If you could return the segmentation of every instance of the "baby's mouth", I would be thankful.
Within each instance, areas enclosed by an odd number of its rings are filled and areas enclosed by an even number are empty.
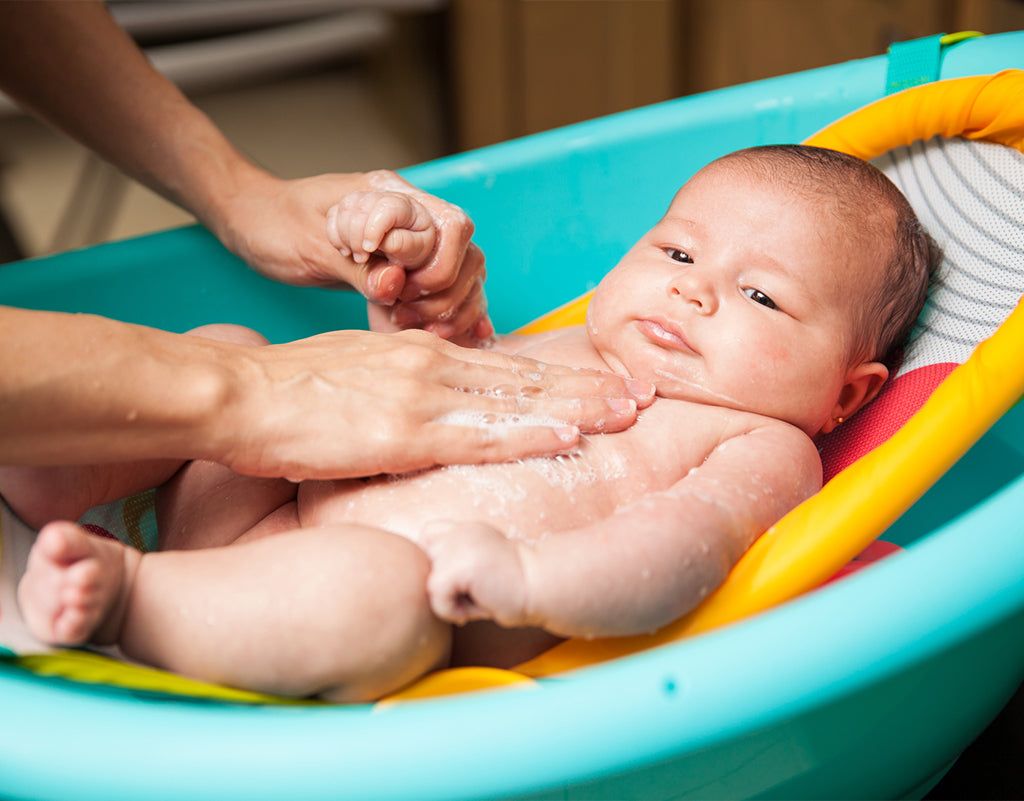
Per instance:
[[[697,353],[684,337],[682,332],[670,323],[652,319],[646,319],[639,322],[639,327],[643,334],[656,343],[671,349],[689,353]]]

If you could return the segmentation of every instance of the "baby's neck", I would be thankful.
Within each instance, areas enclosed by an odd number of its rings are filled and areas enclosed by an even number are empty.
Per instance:
[[[537,334],[517,335],[500,337],[495,347],[502,352],[523,356],[554,364],[616,372],[602,357],[591,341],[585,326],[577,325]]]

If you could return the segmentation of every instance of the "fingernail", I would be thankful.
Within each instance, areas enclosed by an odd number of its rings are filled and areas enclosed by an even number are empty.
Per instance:
[[[477,340],[488,340],[495,334],[495,330],[490,320],[486,315],[476,322],[474,333]]]
[[[421,316],[414,310],[404,306],[398,306],[392,312],[391,318],[394,324],[402,326],[412,325],[421,322]]]
[[[368,280],[368,297],[374,301],[386,304],[393,303],[401,287],[399,280],[392,271],[385,268],[372,271]]]
[[[632,413],[636,411],[637,406],[636,401],[629,399],[622,399],[612,398],[606,400],[607,405],[616,413]]]
[[[638,398],[645,399],[652,397],[655,393],[655,388],[653,384],[643,381],[635,379],[627,379],[626,384],[627,390],[633,395]]]
[[[577,427],[573,426],[559,426],[554,429],[556,436],[563,442],[570,444],[575,443],[579,436],[579,431]]]
[[[452,324],[441,321],[428,323],[423,326],[424,330],[434,334],[443,339],[452,339],[458,333]]]

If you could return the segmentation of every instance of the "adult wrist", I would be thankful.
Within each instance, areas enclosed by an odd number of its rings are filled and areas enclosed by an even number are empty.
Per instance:
[[[205,166],[198,166],[191,179],[181,187],[179,202],[195,215],[197,219],[234,252],[239,255],[244,243],[240,232],[245,230],[243,215],[244,200],[258,193],[272,193],[282,181],[248,160],[225,140],[218,149],[209,148]]]
[[[186,414],[180,422],[185,458],[211,461],[233,467],[244,461],[247,443],[259,438],[253,436],[258,423],[249,412],[254,388],[262,383],[261,372],[254,364],[245,347],[223,342],[203,340],[197,345],[203,352],[182,368]]]

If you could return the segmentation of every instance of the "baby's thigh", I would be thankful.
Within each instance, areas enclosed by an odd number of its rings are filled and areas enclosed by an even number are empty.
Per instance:
[[[232,544],[267,518],[287,506],[296,498],[296,485],[283,479],[254,478],[237,474],[225,466],[210,462],[194,461],[186,465],[157,491],[157,522],[159,534],[160,550],[189,550],[216,547]]]
[[[92,507],[103,505],[157,486],[173,476],[182,463],[178,460],[147,460],[135,462],[107,464],[58,466],[0,466],[0,494],[25,523],[37,530],[47,523],[56,520],[77,520]]]

